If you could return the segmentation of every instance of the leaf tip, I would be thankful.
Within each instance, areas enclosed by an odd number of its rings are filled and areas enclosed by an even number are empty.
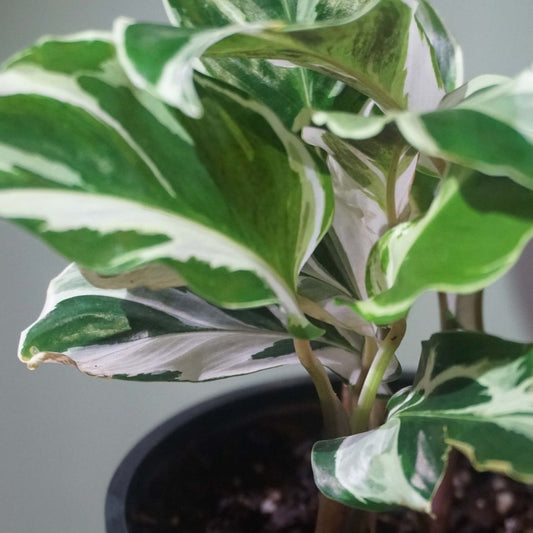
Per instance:
[[[45,351],[41,351],[35,346],[31,346],[28,351],[29,359],[25,354],[21,353],[20,357],[21,361],[25,363],[27,368],[32,371],[37,369],[42,364],[46,362],[54,362],[66,365],[73,366],[77,368],[77,364],[69,357],[62,353]]]

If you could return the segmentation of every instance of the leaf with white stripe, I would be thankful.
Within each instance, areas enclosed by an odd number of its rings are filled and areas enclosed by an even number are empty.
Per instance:
[[[89,284],[73,264],[51,282],[44,308],[39,319],[22,334],[18,356],[32,369],[45,361],[71,365],[92,376],[147,381],[205,381],[243,374],[285,365],[298,364],[299,360],[294,352],[293,339],[276,317],[266,308],[232,311],[220,309],[200,298],[185,288],[154,291],[144,288],[113,290],[99,289]],[[359,354],[356,347],[351,346],[340,337],[334,335],[311,342],[316,354],[326,366],[347,381],[359,367]]]
[[[441,72],[442,67],[448,86],[453,75],[451,65],[442,60],[442,44],[449,36],[433,14],[429,15],[426,3],[413,0],[304,0],[291,8],[284,0],[274,1],[265,6],[252,1],[235,3],[218,0],[210,0],[188,8],[195,16],[194,25],[204,24],[208,29],[196,29],[188,25],[175,28],[152,24],[136,24],[120,19],[115,28],[115,37],[125,69],[135,84],[159,95],[162,99],[191,116],[199,117],[203,109],[194,90],[193,71],[201,57],[217,59],[238,58],[283,61],[320,72],[352,87],[371,98],[384,108],[426,110],[435,108],[445,93]],[[178,24],[189,21],[171,3]],[[441,50],[437,53],[431,42]],[[213,27],[225,23],[230,25]]]
[[[441,76],[447,92],[453,91],[463,83],[463,56],[462,51],[457,42],[440,18],[438,14],[428,1],[424,0],[420,0],[416,9],[416,15],[417,19],[427,36],[433,48]]]
[[[398,115],[397,125],[406,139],[415,147],[426,154],[476,169],[488,175],[507,176],[524,186],[533,189],[533,70],[527,70],[517,77],[487,89],[480,90],[453,107],[440,110],[431,113]]]
[[[317,128],[304,128],[303,137],[308,144],[321,148],[326,153],[335,196],[335,214],[333,224],[329,232],[330,237],[335,243],[340,255],[346,258],[347,269],[350,273],[349,278],[355,281],[357,299],[367,298],[366,284],[366,265],[372,248],[389,227],[408,219],[410,192],[418,159],[416,151],[409,146],[393,126],[385,127],[377,136],[368,139],[356,140],[345,140],[330,132]]]
[[[357,101],[363,102],[366,98],[332,78],[311,70],[295,66],[283,61],[271,61],[263,59],[224,57],[215,59],[203,56],[201,65],[210,75],[239,88],[270,107],[290,129],[303,107],[324,110],[334,109],[357,109]],[[311,5],[305,10],[303,1],[292,5],[273,2],[260,7],[254,2],[237,4],[217,1],[198,2],[194,0],[167,0],[166,4],[171,20],[175,25],[183,29],[206,28],[220,28],[224,26],[280,20],[297,23],[311,22],[317,17]]]
[[[523,482],[533,483],[533,345],[518,344],[482,334],[466,332],[448,332],[435,335],[423,345],[422,360],[413,386],[398,393],[389,401],[389,414],[386,423],[377,429],[343,439],[320,442],[315,445],[312,459],[317,485],[329,497],[349,505],[371,510],[382,510],[403,506],[430,514],[433,498],[443,477],[449,452],[453,447],[464,453],[479,471],[497,471]]]
[[[423,113],[411,112],[401,112],[380,116],[365,117],[344,112],[316,112],[311,119],[318,126],[326,125],[331,132],[343,138],[356,140],[369,138],[377,135],[391,122],[395,122],[407,142],[426,156],[466,166],[492,176],[507,176],[524,186],[533,189],[533,70],[529,69],[513,79],[500,76],[481,76],[445,96],[437,110]]]
[[[390,324],[405,315],[414,301],[422,292],[430,290],[466,294],[480,290],[494,282],[515,264],[527,243],[533,236],[533,192],[504,177],[490,177],[465,168],[453,167],[426,214],[417,221],[400,224],[384,235],[372,250],[367,268],[369,299],[352,303],[353,308],[365,318],[380,325]]]
[[[131,85],[117,62],[113,45],[100,35],[86,34],[58,40],[46,40],[16,57],[0,75],[0,215],[27,227],[67,257],[102,276],[121,274],[157,262],[175,270],[195,292],[223,307],[248,307],[280,302],[294,335],[305,337],[319,334],[298,309],[295,293],[298,273],[329,225],[333,206],[330,186],[304,144],[284,127],[272,111],[250,98],[204,77],[196,83],[204,106],[210,110],[201,121],[192,120]]]

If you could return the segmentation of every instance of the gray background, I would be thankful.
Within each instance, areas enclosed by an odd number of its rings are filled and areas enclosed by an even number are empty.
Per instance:
[[[236,387],[291,375],[299,371],[286,369],[208,384],[142,384],[90,379],[68,367],[45,365],[32,374],[16,358],[18,332],[35,319],[42,305],[48,280],[60,271],[65,263],[37,241],[16,228],[0,221],[0,278],[1,282],[0,331],[1,344],[0,367],[0,531],[7,533],[103,533],[103,501],[108,480],[123,455],[149,429],[175,412],[205,398]],[[439,0],[434,3],[448,21],[464,49],[467,78],[487,72],[515,75],[533,60],[531,38],[532,0]],[[164,20],[164,12],[158,1],[93,0],[89,2],[58,0],[4,2],[0,10],[0,61],[45,34],[64,34],[91,28],[108,29],[113,18],[122,15],[145,20]],[[533,340],[531,328],[533,291],[528,265],[533,265],[533,250],[531,246],[522,261],[510,274],[487,292],[487,321],[489,331],[518,340]],[[401,353],[406,367],[410,367],[418,352],[419,341],[437,327],[434,295],[427,295],[415,306],[407,339]]]

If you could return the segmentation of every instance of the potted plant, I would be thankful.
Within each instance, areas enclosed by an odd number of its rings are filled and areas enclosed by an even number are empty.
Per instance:
[[[426,0],[389,0],[270,2],[166,0],[171,26],[117,20],[111,35],[93,32],[43,40],[8,61],[0,74],[0,215],[30,230],[74,263],[52,281],[41,317],[21,335],[20,358],[32,369],[47,361],[71,365],[92,376],[142,380],[204,381],[300,362],[308,372],[319,396],[325,434],[311,454],[316,484],[322,493],[315,531],[322,533],[371,528],[369,516],[347,512],[345,506],[371,512],[403,507],[430,515],[428,529],[446,530],[452,477],[458,450],[479,470],[499,472],[524,483],[533,482],[533,346],[500,339],[483,332],[482,291],[514,265],[533,233],[533,71],[526,70],[515,78],[483,76],[462,84],[460,49]],[[415,299],[426,290],[439,291],[442,329],[425,342],[413,385],[392,396],[384,409],[385,383],[399,374],[395,353],[404,336],[408,311]],[[333,388],[326,368],[343,380],[342,399]]]

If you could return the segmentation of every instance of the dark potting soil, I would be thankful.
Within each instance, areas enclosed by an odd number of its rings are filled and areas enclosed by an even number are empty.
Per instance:
[[[452,480],[453,496],[448,529],[449,533],[533,533],[533,485],[523,485],[503,475],[491,473],[480,473],[474,470],[464,456],[459,456]],[[400,514],[388,513],[379,515],[379,527],[376,533],[422,533],[428,531],[428,517],[414,512],[405,512]]]
[[[136,492],[128,501],[128,520],[131,533],[312,533],[317,507],[317,495],[310,466],[311,444],[320,437],[315,433],[316,413],[293,413],[289,409],[240,428],[209,434],[169,455],[149,476],[145,475]],[[500,475],[475,473],[461,457],[453,481],[454,498],[450,520],[449,533],[533,533],[533,486],[525,486]],[[427,518],[414,512],[378,514],[375,533],[428,533]]]

